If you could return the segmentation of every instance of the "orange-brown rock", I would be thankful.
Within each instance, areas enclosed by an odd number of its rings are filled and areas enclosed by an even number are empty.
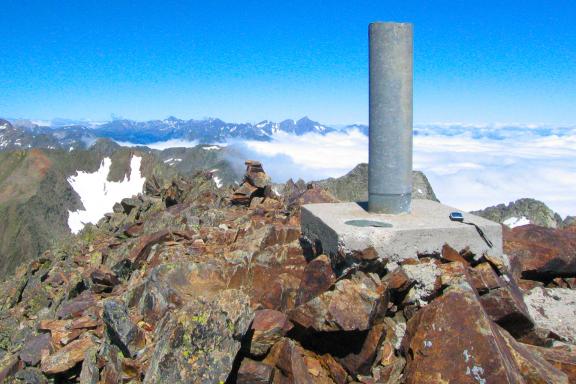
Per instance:
[[[576,347],[568,348],[559,347],[551,348],[547,348],[530,345],[525,345],[529,350],[540,355],[547,361],[563,372],[568,376],[570,383],[576,383]]]
[[[444,244],[441,251],[441,255],[442,259],[452,262],[460,262],[467,266],[468,262],[456,250],[449,245],[448,244]]]
[[[92,290],[97,293],[104,292],[111,292],[114,286],[120,283],[120,281],[114,272],[108,268],[104,266],[100,266],[100,268],[95,270],[91,272],[90,277],[92,284]]]
[[[522,278],[537,280],[550,280],[556,277],[576,277],[576,233],[568,230],[547,228],[531,225],[526,225],[504,232],[504,250],[509,256],[520,264]]]
[[[383,277],[382,281],[387,284],[390,290],[395,291],[404,292],[410,287],[411,281],[401,266],[393,271],[388,273]]]
[[[336,277],[332,268],[330,258],[325,255],[320,255],[309,263],[306,267],[300,283],[296,300],[296,306],[307,302],[330,288],[336,280]]]
[[[491,319],[510,332],[517,337],[527,333],[534,327],[534,322],[523,299],[523,296],[519,289],[513,284],[495,289],[493,289],[480,297],[480,302]]]
[[[312,352],[304,349],[294,340],[283,338],[274,345],[268,356],[264,359],[263,363],[275,366],[274,379],[274,383],[309,384],[332,384],[336,381],[332,379],[330,371],[319,356]]]
[[[244,162],[246,166],[245,180],[249,182],[252,185],[258,188],[264,188],[270,183],[270,179],[265,173],[261,163],[258,161],[248,160]]]
[[[268,384],[272,382],[274,372],[273,367],[267,364],[249,359],[245,358],[242,362],[238,371],[236,383],[239,384]]]
[[[284,336],[293,326],[284,313],[275,310],[267,309],[256,311],[250,329],[251,337],[249,350],[251,355],[258,356],[262,356],[266,354],[272,346],[274,344]]]
[[[568,382],[550,365],[520,351],[512,350],[511,337],[507,338],[489,318],[482,307],[472,287],[450,287],[441,297],[436,299],[410,319],[407,325],[407,333],[403,343],[408,358],[405,374],[407,384],[418,383],[476,383],[480,382],[493,383],[546,383],[549,378],[548,373],[552,372],[561,384]],[[532,357],[539,367],[545,368],[541,375],[541,381],[525,380],[533,372],[525,373],[526,368],[523,364]]]
[[[388,287],[380,282],[378,277],[361,272],[357,272],[348,279],[343,279],[336,282],[331,289],[290,311],[289,316],[290,320],[304,328],[309,328],[318,331],[362,331],[371,328],[375,320],[386,312],[389,299]]]
[[[248,160],[245,162],[246,170],[243,182],[233,193],[230,200],[231,203],[237,205],[243,205],[250,206],[253,199],[257,197],[270,197],[271,195],[269,185],[271,181],[268,175],[265,173],[261,163],[253,160]]]
[[[490,264],[491,263],[484,262],[477,265],[473,268],[469,268],[469,273],[471,281],[472,286],[481,294],[486,293],[492,289],[501,287],[506,285],[503,280],[498,276]]]
[[[571,382],[566,374],[546,361],[540,354],[532,352],[528,346],[518,342],[507,332],[504,329],[497,327],[496,332],[503,341],[502,345],[506,347],[512,356],[513,360],[525,383],[548,383],[567,384]]]
[[[437,267],[440,272],[440,278],[441,286],[446,287],[456,285],[464,284],[468,284],[470,280],[469,268],[464,264],[460,262],[449,262],[451,263],[441,264]]]
[[[157,232],[139,238],[138,241],[132,250],[131,250],[127,260],[131,262],[133,268],[138,268],[141,264],[147,258],[151,248],[153,245],[169,240],[172,236],[169,230],[164,229]]]
[[[384,324],[378,324],[370,329],[362,343],[360,349],[338,359],[340,363],[351,375],[364,374],[369,374],[379,348],[385,336],[385,331],[388,327]]]
[[[74,341],[53,354],[48,356],[41,361],[41,371],[50,375],[65,372],[69,370],[84,360],[84,355],[86,351],[95,346],[94,342],[89,336],[78,340]]]

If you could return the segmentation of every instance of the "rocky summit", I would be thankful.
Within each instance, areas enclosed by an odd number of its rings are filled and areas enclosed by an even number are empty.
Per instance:
[[[358,264],[345,257],[329,257],[300,234],[300,208],[303,204],[339,201],[334,195],[316,184],[287,183],[280,194],[275,192],[261,162],[247,161],[243,183],[236,187],[219,187],[213,172],[198,172],[192,177],[178,177],[167,183],[147,182],[145,194],[122,200],[96,225],[87,225],[80,233],[20,267],[0,287],[0,382],[13,383],[365,383],[576,383],[576,297],[575,244],[573,227],[562,229],[524,226],[505,231],[506,251],[510,258],[474,255],[446,244],[440,254],[422,255],[399,264],[380,260],[367,251]]]

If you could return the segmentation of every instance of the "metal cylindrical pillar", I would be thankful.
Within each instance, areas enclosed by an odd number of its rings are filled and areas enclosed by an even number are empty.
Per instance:
[[[410,212],[412,187],[412,135],[413,113],[413,29],[410,23],[377,22],[369,24],[369,178],[368,182],[369,196],[368,210],[372,212],[394,214]]]

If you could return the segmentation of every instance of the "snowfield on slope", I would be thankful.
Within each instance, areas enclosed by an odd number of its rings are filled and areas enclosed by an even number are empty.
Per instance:
[[[502,223],[512,229],[513,228],[525,225],[531,224],[530,220],[528,219],[524,216],[520,217],[522,218],[512,217],[507,219]]]
[[[69,211],[68,225],[73,233],[76,234],[88,223],[97,223],[106,213],[111,212],[114,204],[125,198],[141,193],[146,179],[142,175],[140,169],[142,158],[138,156],[132,156],[130,163],[130,176],[125,178],[119,182],[108,181],[107,178],[109,174],[112,163],[111,159],[107,157],[102,162],[99,169],[95,172],[91,173],[80,171],[75,175],[68,178],[68,181],[76,193],[79,195],[84,208],[76,211]]]

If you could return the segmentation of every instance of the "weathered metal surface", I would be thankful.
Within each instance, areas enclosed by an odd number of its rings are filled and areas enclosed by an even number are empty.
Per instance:
[[[368,211],[373,212],[395,214],[409,212],[411,204],[412,180],[412,135],[413,113],[413,30],[411,23],[378,23],[369,24],[369,94],[369,198]]]

